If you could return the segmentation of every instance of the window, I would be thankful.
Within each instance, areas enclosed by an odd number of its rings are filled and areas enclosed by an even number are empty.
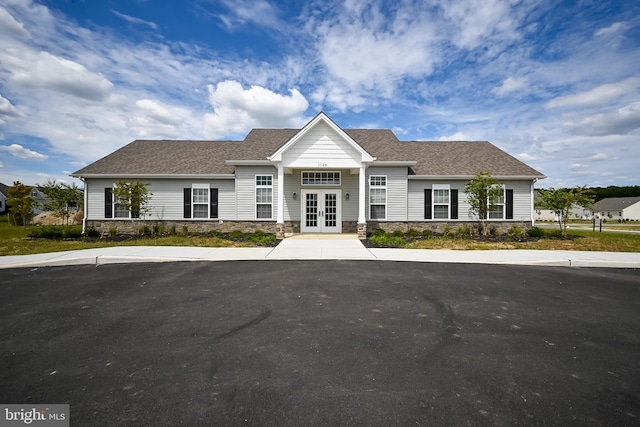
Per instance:
[[[302,185],[341,185],[341,177],[340,172],[331,172],[309,171],[303,171],[301,176],[302,180]]]
[[[369,181],[369,187],[370,185],[369,193],[370,215],[370,220],[382,220],[386,219],[386,196],[387,176],[375,176],[371,175]]]
[[[213,218],[218,218],[218,188],[210,188],[210,184],[204,183],[195,183],[190,187],[184,189],[184,202],[183,217],[186,218],[202,219]]]
[[[120,204],[113,193],[113,190],[110,188],[108,188],[108,196],[105,192],[105,203],[109,202],[111,210],[110,212],[113,212],[113,218],[127,218],[127,219],[131,217],[129,212],[124,205]],[[105,213],[105,217],[110,218],[111,216]],[[117,186],[114,184],[113,189]]]
[[[256,219],[273,219],[273,175],[256,175],[255,196],[256,194]]]
[[[209,184],[192,184],[192,218],[209,218]]]
[[[449,185],[441,185],[433,184],[433,219],[449,219],[449,215],[450,193]]]
[[[458,189],[450,189],[450,184],[433,184],[431,189],[428,188],[424,189],[424,219],[458,219]]]
[[[497,186],[502,189],[501,195],[497,199],[491,208],[488,213],[488,219],[505,219],[505,203],[504,186],[502,185]]]

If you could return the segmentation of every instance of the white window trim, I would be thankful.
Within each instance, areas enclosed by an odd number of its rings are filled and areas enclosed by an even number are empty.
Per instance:
[[[441,220],[449,220],[451,211],[451,193],[450,184],[432,184],[432,204],[431,208],[432,210],[432,214],[431,218],[436,221]],[[435,190],[446,190],[448,193],[448,203],[437,203],[436,200]],[[447,206],[447,216],[444,218],[437,218],[435,213],[435,209],[436,205],[441,206]]]
[[[210,217],[210,202],[211,204],[210,195],[210,184],[206,183],[192,183],[191,188],[191,220],[208,220]],[[195,215],[194,205],[204,205],[205,203],[195,203],[194,189],[207,189],[207,200],[206,204],[207,210],[207,214],[205,218],[200,217],[196,218]]]
[[[341,180],[341,171],[323,171],[306,170],[301,172],[300,179],[301,186],[307,186],[311,187],[318,186],[330,186],[337,187],[341,186],[342,181]],[[307,183],[304,183],[304,173],[310,173],[314,174],[321,173],[332,173],[337,174],[339,182],[337,184],[333,183],[329,184],[330,183],[315,183],[311,184]]]
[[[500,218],[492,218],[491,215],[491,209],[487,214],[488,218],[486,218],[490,221],[504,221],[506,216],[506,188],[505,184],[498,184],[495,186],[502,188],[502,203],[495,203],[494,206],[502,206],[502,217]]]
[[[388,200],[388,179],[387,175],[370,175],[368,180],[369,184],[369,190],[368,194],[369,202],[369,219],[372,221],[386,221],[388,216],[388,206],[387,208]],[[375,188],[376,189],[385,189],[385,198],[384,203],[376,203],[372,205],[376,206],[380,206],[384,205],[384,211],[385,215],[384,218],[379,218],[373,219],[371,213],[371,205],[372,207],[371,198],[371,190]],[[382,186],[377,185],[371,186],[372,178],[378,178],[382,177],[385,179],[385,184],[386,185]]]
[[[254,179],[254,216],[257,221],[264,221],[273,220],[274,218],[274,174],[255,174]],[[271,203],[266,203],[262,202],[258,203],[257,196],[257,188],[271,188]],[[271,204],[271,218],[258,218],[257,210],[258,204],[262,205]],[[257,185],[257,177],[271,177],[271,185]]]

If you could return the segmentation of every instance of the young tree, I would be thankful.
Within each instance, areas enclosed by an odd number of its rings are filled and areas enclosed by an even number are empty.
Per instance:
[[[121,208],[130,212],[131,214],[132,221],[135,225],[135,219],[140,218],[144,219],[150,211],[148,204],[150,197],[152,194],[148,192],[147,184],[140,182],[134,182],[130,183],[120,180],[116,185],[113,191],[114,198],[116,202]]]
[[[35,199],[30,195],[33,187],[24,185],[19,181],[14,181],[12,186],[7,190],[9,197],[7,200],[7,204],[10,208],[10,220],[13,220],[14,225],[27,225],[33,216],[33,210],[37,203]]]
[[[557,189],[551,188],[547,190],[541,188],[539,191],[542,206],[553,211],[557,217],[559,226],[563,237],[567,236],[567,225],[571,209],[575,206],[579,206],[584,208],[588,208],[592,205],[594,196],[593,191],[585,187],[576,187],[571,189],[567,188],[563,188]]]
[[[478,218],[481,225],[481,233],[486,236],[488,233],[487,221],[489,213],[500,200],[503,196],[503,191],[497,179],[491,176],[490,172],[481,171],[465,184],[465,190],[470,208],[471,213]]]
[[[76,203],[80,206],[82,199],[81,193],[75,183],[71,185],[64,183],[59,183],[54,180],[50,180],[39,188],[45,194],[49,202],[43,205],[43,210],[52,211],[55,216],[61,218],[65,226],[69,224],[69,219],[73,214],[73,210],[69,209],[72,203]]]

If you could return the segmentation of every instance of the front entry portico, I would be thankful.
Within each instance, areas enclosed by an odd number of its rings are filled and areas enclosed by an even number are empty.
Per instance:
[[[342,213],[341,200],[341,190],[332,189],[328,190],[302,190],[301,217],[301,232],[306,233],[342,233],[342,224],[341,217]]]

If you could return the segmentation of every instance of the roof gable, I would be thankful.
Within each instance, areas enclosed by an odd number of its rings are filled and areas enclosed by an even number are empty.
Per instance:
[[[305,126],[285,144],[274,152],[268,159],[273,162],[284,162],[286,167],[310,166],[307,162],[312,162],[324,153],[329,153],[329,157],[340,156],[344,162],[349,158],[358,163],[369,163],[376,160],[343,130],[332,121],[325,113],[321,112]],[[344,167],[354,167],[355,165],[345,163]]]

